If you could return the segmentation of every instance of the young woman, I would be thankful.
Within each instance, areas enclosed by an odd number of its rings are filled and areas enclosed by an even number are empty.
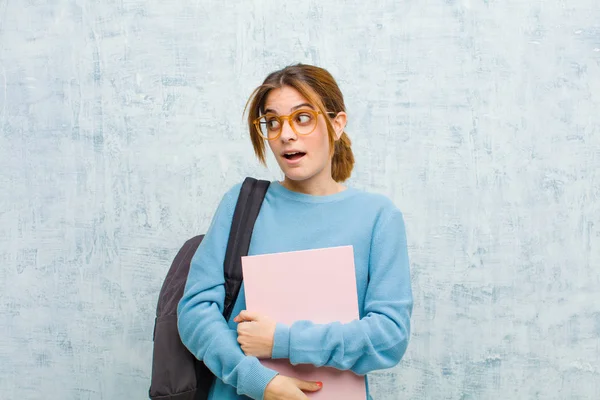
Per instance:
[[[349,138],[344,131],[347,119],[342,93],[334,79],[326,70],[313,66],[299,64],[271,73],[250,97],[248,121],[251,140],[258,159],[264,163],[267,145],[275,157],[285,177],[270,185],[254,228],[249,254],[253,255],[348,245],[354,249],[360,319],[346,324],[315,324],[304,320],[287,327],[263,315],[256,315],[245,310],[244,290],[242,286],[230,320],[226,321],[222,315],[224,300],[223,260],[234,209],[241,184],[234,186],[223,198],[204,239],[193,258],[185,291],[178,308],[180,337],[187,348],[207,365],[217,378],[211,390],[210,400],[258,399],[273,400],[299,400],[308,398],[304,392],[317,391],[323,386],[318,382],[305,382],[280,375],[258,362],[263,358],[284,358],[296,363],[333,367],[363,375],[375,370],[393,367],[399,363],[408,345],[413,301],[403,215],[388,198],[342,185],[352,171],[354,160]]]

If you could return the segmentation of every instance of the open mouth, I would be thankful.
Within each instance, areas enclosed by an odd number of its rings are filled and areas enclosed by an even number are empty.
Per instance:
[[[287,160],[293,161],[298,160],[303,157],[306,153],[302,152],[291,152],[289,153],[285,153],[284,156]]]

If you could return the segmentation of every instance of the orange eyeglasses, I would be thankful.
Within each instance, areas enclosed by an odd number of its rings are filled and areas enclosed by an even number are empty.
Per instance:
[[[282,131],[284,120],[287,120],[294,132],[298,135],[303,136],[310,135],[315,129],[317,125],[317,119],[319,114],[323,114],[322,112],[309,109],[300,109],[288,115],[279,115],[272,113],[268,113],[254,120],[254,124],[259,134],[266,140],[274,140],[280,137]],[[335,112],[327,112],[326,114],[330,116],[334,116]]]

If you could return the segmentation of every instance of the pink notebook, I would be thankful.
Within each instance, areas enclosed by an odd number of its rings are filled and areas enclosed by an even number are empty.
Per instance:
[[[315,323],[324,323],[337,322],[346,323],[359,318],[354,259],[352,245],[339,247],[242,257],[242,265],[247,309],[270,317],[279,322],[289,325],[298,320],[309,320]],[[306,393],[309,398],[317,400],[366,400],[365,378],[350,371],[342,371],[327,367],[317,368],[311,365],[292,366],[288,360],[260,360],[264,365],[275,370],[284,375],[306,380],[323,382],[323,388],[317,393]]]

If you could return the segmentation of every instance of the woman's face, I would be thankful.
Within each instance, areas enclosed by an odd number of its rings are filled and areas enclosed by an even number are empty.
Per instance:
[[[280,136],[276,139],[267,141],[281,169],[287,178],[293,181],[331,179],[331,162],[329,142],[326,122],[322,114],[318,114],[314,131],[308,135],[298,135],[292,128],[288,120],[283,119]],[[264,107],[265,113],[271,113],[279,116],[291,114],[298,110],[318,110],[294,88],[287,86],[281,88],[271,90],[268,95]],[[308,120],[309,114],[299,114],[295,118],[299,125]],[[337,132],[340,124],[335,122],[337,118],[332,121]],[[342,125],[338,137],[344,132]]]

